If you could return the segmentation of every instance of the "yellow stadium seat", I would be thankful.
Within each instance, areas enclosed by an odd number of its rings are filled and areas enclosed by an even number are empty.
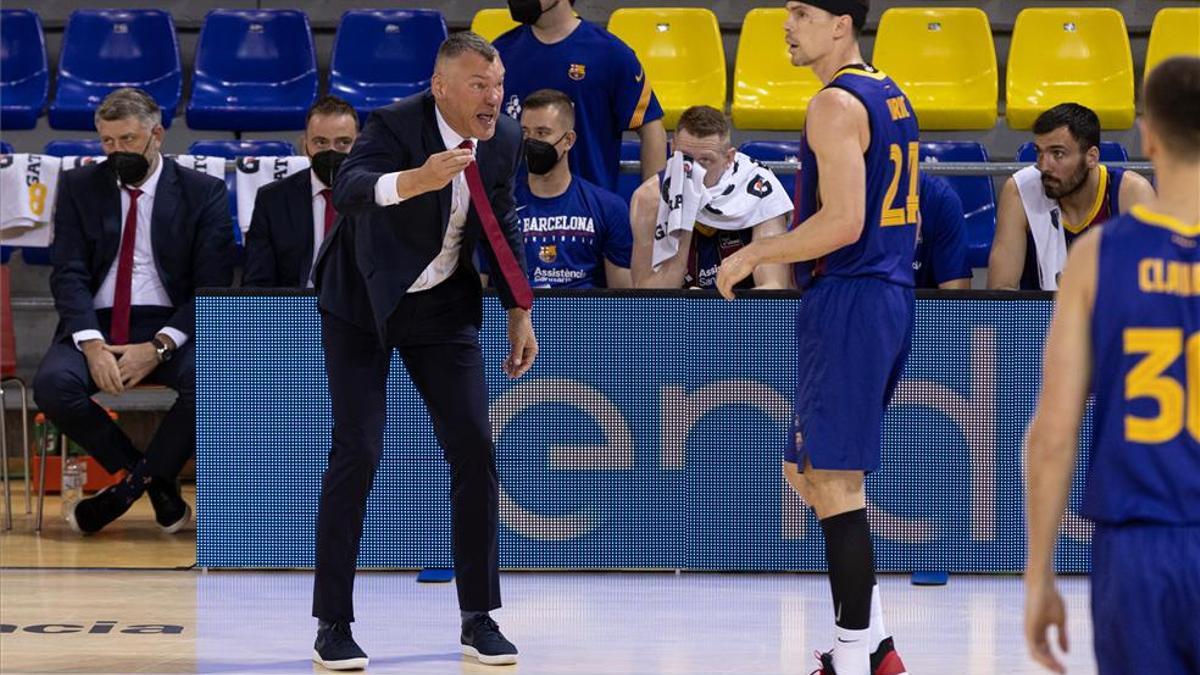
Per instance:
[[[1151,70],[1163,60],[1173,56],[1186,55],[1200,57],[1200,8],[1167,8],[1161,10],[1156,14],[1150,35],[1144,74],[1148,75]]]
[[[916,112],[921,130],[993,129],[996,120],[998,93],[998,68],[991,27],[986,14],[978,8],[893,8],[885,11],[880,20],[872,63],[893,78],[908,96]]]
[[[693,105],[708,105],[724,111],[726,88],[725,56],[715,13],[703,8],[622,8],[612,12],[607,29],[621,39],[635,51],[645,70],[654,92],[664,111],[664,125],[673,129],[682,111]]]
[[[1016,17],[1007,68],[1007,116],[1009,127],[1016,129],[1029,129],[1040,113],[1060,103],[1074,102],[1087,106],[1096,112],[1104,129],[1129,129],[1135,118],[1133,69],[1129,38],[1123,17],[1116,9],[1107,8],[1059,9],[1024,9]]]
[[[521,25],[512,20],[509,10],[505,9],[481,9],[475,13],[469,30],[480,35],[489,41],[493,41],[498,37],[508,31]]]
[[[734,125],[741,129],[763,129],[796,130],[803,128],[809,100],[823,87],[810,68],[795,67],[791,64],[783,29],[787,14],[787,9],[779,8],[756,8],[747,13],[740,32],[735,68],[732,112]]]

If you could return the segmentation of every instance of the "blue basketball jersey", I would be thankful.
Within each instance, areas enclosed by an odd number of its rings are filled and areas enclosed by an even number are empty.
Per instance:
[[[1096,398],[1094,435],[1081,514],[1102,524],[1151,523],[1200,526],[1200,223],[1186,224],[1136,206],[1128,213],[1104,224],[1099,249],[1096,300],[1092,319],[1093,385]]]
[[[519,183],[515,193],[518,219],[522,222],[530,283],[535,288],[590,288],[607,286],[605,260],[619,267],[629,268],[632,242],[628,208],[619,196],[574,176],[567,190],[557,197],[546,199],[532,194],[526,182]]]
[[[907,97],[891,78],[870,66],[856,65],[842,68],[826,87],[845,90],[857,98],[867,110],[870,128],[870,144],[864,156],[866,173],[866,206],[864,228],[858,241],[833,252],[814,263],[796,265],[798,285],[806,287],[819,277],[873,277],[910,287],[914,284],[913,265],[919,204],[919,138],[917,118]],[[815,154],[808,145],[807,132],[802,136],[800,156],[801,169],[797,185],[795,226],[800,226],[820,209],[818,164]]]
[[[497,38],[494,43],[505,67],[505,101],[502,112],[519,120],[524,99],[536,90],[549,88],[565,92],[574,103],[577,140],[569,155],[572,173],[610,191],[617,190],[622,132],[639,129],[643,124],[663,118],[662,109],[636,55],[628,45],[602,27],[583,21],[570,35],[558,43],[547,45],[537,39],[530,26],[520,26]]]

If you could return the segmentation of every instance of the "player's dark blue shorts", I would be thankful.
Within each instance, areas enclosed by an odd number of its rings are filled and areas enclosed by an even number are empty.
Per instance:
[[[816,469],[874,471],[880,464],[882,416],[898,382],[908,354],[914,311],[914,290],[875,278],[822,278],[804,293],[796,320],[798,373],[791,434],[783,459],[804,468],[806,457]]]
[[[1093,539],[1091,586],[1094,647],[1100,675],[1150,674],[1161,675],[1194,675],[1200,672],[1200,526],[1138,525],[1110,526],[1099,525]]]

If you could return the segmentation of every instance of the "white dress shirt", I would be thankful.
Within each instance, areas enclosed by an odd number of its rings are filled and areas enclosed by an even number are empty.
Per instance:
[[[153,253],[152,229],[151,224],[155,197],[164,159],[160,155],[153,171],[138,189],[142,192],[139,196],[137,204],[136,234],[133,258],[131,289],[131,306],[151,306],[174,307],[159,275]],[[93,299],[93,306],[96,310],[112,308],[114,303],[117,269],[119,265],[120,248]],[[120,223],[123,235],[126,219],[131,203],[131,196],[123,185],[120,189]],[[88,329],[76,332],[72,336],[77,349],[83,341],[104,338],[100,331]],[[180,331],[170,327],[164,327],[157,332],[168,335],[179,348],[188,340],[188,336]]]
[[[470,204],[470,195],[464,171],[455,176],[451,183],[452,193],[450,212],[441,250],[435,258],[408,289],[409,293],[424,291],[434,287],[451,277],[457,269],[464,227]],[[402,201],[396,186],[399,171],[380,176],[375,186],[375,199],[379,206],[392,206]],[[443,143],[447,149],[457,148],[465,139],[451,128],[435,104],[435,115]],[[472,142],[477,151],[478,141],[472,137]]]
[[[315,266],[318,254],[325,235],[325,196],[321,194],[323,190],[330,189],[317,176],[315,172],[310,171],[310,177],[312,200],[313,226],[313,249],[312,260],[309,268],[310,272],[306,284],[310,288],[314,286],[311,271]]]

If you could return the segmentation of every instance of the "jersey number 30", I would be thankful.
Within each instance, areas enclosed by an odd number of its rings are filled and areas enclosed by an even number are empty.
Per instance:
[[[1200,333],[1193,334],[1185,340],[1183,330],[1176,328],[1126,328],[1123,334],[1124,351],[1127,355],[1138,354],[1146,355],[1127,373],[1125,380],[1125,401],[1143,398],[1153,399],[1158,405],[1158,415],[1144,418],[1127,413],[1124,418],[1126,441],[1144,444],[1157,444],[1173,441],[1183,430],[1185,425],[1192,438],[1200,442]],[[1164,373],[1182,353],[1185,360],[1186,384]]]
[[[919,208],[919,179],[918,175],[919,147],[918,142],[909,142],[907,149],[908,191],[903,204],[897,204],[899,182],[905,167],[905,155],[899,144],[891,144],[889,149],[893,170],[891,180],[883,201],[883,207],[881,217],[881,226],[885,227],[917,224]]]

